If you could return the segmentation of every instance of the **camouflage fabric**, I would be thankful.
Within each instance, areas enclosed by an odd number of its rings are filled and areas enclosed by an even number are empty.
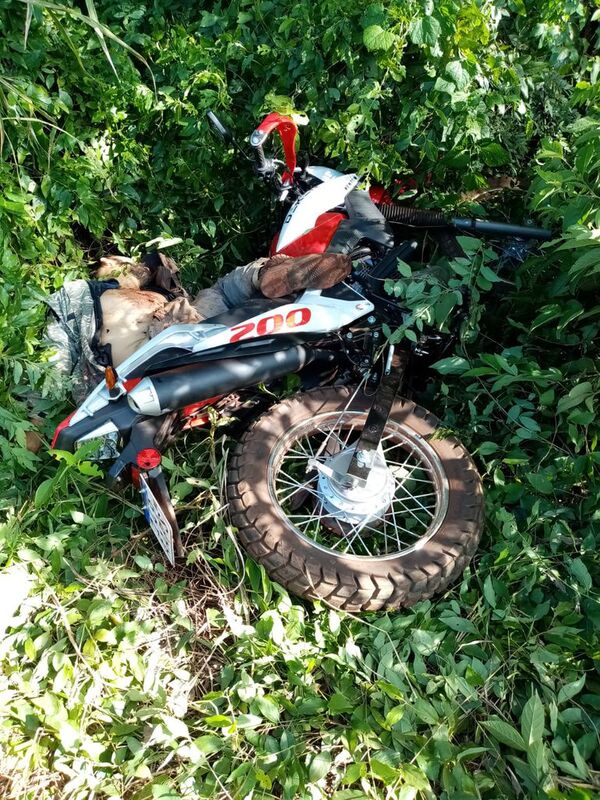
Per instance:
[[[93,297],[88,281],[84,280],[67,281],[62,288],[45,300],[51,311],[46,331],[46,344],[55,350],[50,362],[67,378],[71,381],[71,390],[77,404],[84,399],[103,377],[104,369],[97,363],[90,345],[96,332],[97,323]]]

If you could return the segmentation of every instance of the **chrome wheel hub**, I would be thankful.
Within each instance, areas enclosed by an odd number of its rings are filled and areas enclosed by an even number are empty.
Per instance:
[[[332,517],[341,522],[353,525],[371,522],[385,513],[393,500],[395,492],[395,483],[394,476],[388,467],[381,448],[370,455],[372,460],[366,481],[358,481],[347,475],[347,470],[355,451],[352,446],[325,460],[320,469],[317,487],[317,492],[325,511]]]

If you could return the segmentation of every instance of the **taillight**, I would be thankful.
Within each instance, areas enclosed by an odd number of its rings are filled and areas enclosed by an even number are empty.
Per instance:
[[[161,454],[156,448],[146,448],[141,450],[137,453],[136,460],[137,466],[142,470],[150,470],[159,466],[161,462]]]

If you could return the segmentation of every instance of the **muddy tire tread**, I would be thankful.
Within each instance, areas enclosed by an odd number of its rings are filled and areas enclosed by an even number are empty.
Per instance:
[[[461,575],[476,551],[483,523],[483,499],[480,479],[474,464],[463,446],[455,439],[436,440],[451,444],[455,464],[452,470],[452,482],[459,480],[462,486],[462,496],[459,510],[449,520],[447,515],[440,529],[419,552],[422,557],[409,564],[405,557],[400,556],[392,562],[388,561],[389,569],[379,574],[357,574],[340,559],[332,558],[327,565],[322,552],[315,547],[309,557],[302,557],[290,543],[292,529],[282,537],[277,530],[283,523],[274,522],[265,508],[257,507],[256,498],[249,479],[257,474],[257,464],[268,454],[261,426],[268,416],[272,421],[274,413],[293,419],[306,410],[307,404],[325,407],[338,401],[342,408],[353,392],[347,386],[329,389],[316,389],[284,400],[255,420],[243,436],[235,449],[228,469],[227,490],[231,522],[237,528],[241,543],[254,560],[263,565],[270,576],[295,594],[308,599],[320,598],[333,607],[353,612],[393,609],[413,604],[443,591]],[[416,421],[430,435],[442,424],[432,413],[410,401],[398,400],[392,415],[400,408],[402,416]],[[431,549],[429,545],[445,530],[443,545]]]

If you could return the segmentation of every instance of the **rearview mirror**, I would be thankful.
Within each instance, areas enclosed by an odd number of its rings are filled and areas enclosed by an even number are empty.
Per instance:
[[[212,111],[207,111],[207,118],[210,125],[214,131],[225,143],[233,143],[233,137],[231,133]]]

